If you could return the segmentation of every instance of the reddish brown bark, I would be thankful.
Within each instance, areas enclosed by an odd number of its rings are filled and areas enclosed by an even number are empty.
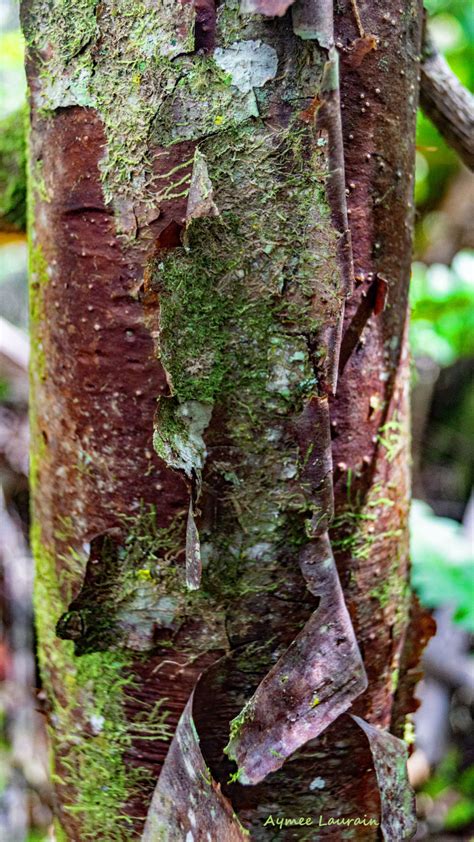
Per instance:
[[[49,280],[31,279],[41,299],[41,315],[35,331],[45,357],[45,371],[34,373],[35,435],[45,443],[36,477],[35,512],[43,543],[53,555],[65,613],[53,619],[60,637],[75,643],[75,659],[112,644],[96,638],[95,617],[107,608],[119,556],[128,536],[127,519],[155,504],[160,528],[176,523],[181,544],[172,557],[176,568],[183,568],[185,524],[191,498],[200,530],[232,535],[239,516],[239,498],[232,498],[232,475],[250,484],[262,466],[239,445],[235,402],[217,401],[205,435],[207,454],[201,498],[198,475],[187,476],[156,455],[152,431],[174,387],[158,355],[159,311],[169,295],[159,269],[173,251],[189,245],[191,214],[186,191],[172,189],[171,172],[190,176],[197,142],[193,137],[159,143],[167,115],[150,130],[149,157],[157,191],[171,187],[157,209],[140,202],[118,208],[132,238],[119,235],[111,206],[105,203],[100,165],[108,139],[99,115],[92,107],[60,107],[46,117],[33,106],[31,160],[44,171],[44,190],[35,189],[34,247],[40,245]],[[352,709],[374,726],[401,728],[412,706],[411,687],[416,658],[406,636],[409,610],[407,524],[409,485],[408,467],[406,321],[411,249],[413,165],[422,7],[414,0],[361,3],[362,35],[350,0],[336,4],[336,43],[341,59],[341,106],[346,187],[355,270],[355,289],[346,306],[338,390],[329,401],[336,510],[331,535],[343,591],[368,678],[368,688]],[[381,817],[378,774],[365,733],[347,714],[340,717],[255,787],[228,781],[236,769],[223,752],[229,740],[229,724],[278,660],[315,615],[320,593],[298,566],[298,549],[278,548],[278,559],[245,568],[241,576],[255,573],[259,588],[238,592],[235,584],[206,579],[205,602],[186,602],[182,622],[152,623],[146,646],[135,628],[127,674],[133,683],[124,690],[124,711],[129,723],[158,700],[166,700],[169,728],[173,732],[194,687],[193,713],[204,761],[254,840],[272,839],[264,821],[270,815]],[[327,234],[324,213],[318,220],[315,251],[321,251],[321,277],[311,306],[327,317],[319,336],[291,323],[291,306],[300,303],[288,270],[282,319],[291,336],[307,342],[321,397],[335,385],[334,366],[338,358],[339,320],[349,283],[348,235],[343,229],[342,170],[327,188],[334,228]],[[290,490],[302,503],[291,511],[298,539],[303,537],[308,501],[322,503],[323,519],[312,525],[312,539],[318,541],[331,520],[332,472],[327,431],[300,412],[290,419],[279,406],[258,416],[269,429],[274,425],[284,445],[275,445],[276,460],[283,459],[299,439],[302,463],[313,436],[319,463],[310,459],[300,487],[296,480]],[[269,102],[260,146],[286,131],[296,112],[308,130],[303,139],[307,166],[318,141],[331,141],[328,158],[321,152],[320,167],[339,165],[343,145],[332,140],[337,99],[322,82],[320,90],[284,97],[277,88]],[[151,775],[122,807],[133,820],[133,834],[140,834],[169,743],[131,730],[131,742],[123,756],[127,770],[144,767]],[[258,22],[256,32],[272,40],[286,73],[303,63],[288,13],[283,19]],[[67,811],[76,796],[70,782],[57,786],[62,823],[71,841],[83,839],[83,818]],[[198,4],[195,48],[211,52],[217,42],[212,5]],[[65,677],[53,659],[42,668],[51,694],[64,706],[68,701]],[[252,292],[264,270],[261,242],[256,243],[256,268],[247,280]],[[341,270],[345,287],[324,301],[329,276]],[[114,557],[112,581],[106,580],[99,567],[106,545]],[[284,168],[275,156],[275,190],[294,163],[285,150]],[[33,50],[29,74],[34,95],[39,87],[39,53]],[[312,838],[315,830],[283,829],[278,837],[285,840]],[[317,838],[339,841],[349,832],[322,825]],[[87,565],[70,552],[91,543]],[[57,750],[59,770],[64,772],[69,747]],[[224,215],[229,195],[223,189],[215,207]],[[262,496],[276,466],[267,459]],[[233,267],[222,271],[219,290],[232,278]],[[378,839],[378,828],[364,828],[364,840]],[[328,60],[328,45],[315,42],[324,60]],[[258,11],[285,13],[264,3]],[[242,193],[241,204],[253,198],[250,188]],[[394,694],[399,671],[398,706]]]
[[[347,470],[353,469],[352,494],[363,499],[377,482],[387,489],[395,505],[384,509],[376,527],[381,534],[406,526],[409,479],[407,446],[408,380],[406,337],[408,282],[410,270],[413,211],[413,140],[416,118],[421,9],[419,4],[366,4],[360,8],[364,31],[377,39],[377,49],[369,51],[355,68],[350,48],[359,31],[348,2],[344,13],[335,18],[342,59],[342,105],[348,209],[352,239],[356,285],[346,311],[346,338],[351,337],[349,358],[346,363],[332,411],[334,427],[333,454],[335,464],[341,466],[335,483],[336,507],[344,508],[347,497]],[[353,595],[350,585],[347,593],[368,673],[370,690],[360,703],[369,720],[389,726],[391,712],[390,675],[397,664],[403,644],[404,626],[395,627],[396,602],[381,607],[369,594],[384,584],[391,563],[399,549],[399,537],[389,535],[360,563]],[[393,462],[389,460],[377,432],[393,419],[401,419],[406,428]],[[376,315],[378,294],[372,301],[374,283],[387,285],[387,301],[380,315]],[[354,560],[344,553],[338,559],[344,583],[354,571]],[[408,551],[406,545],[396,567],[403,582],[407,577]]]

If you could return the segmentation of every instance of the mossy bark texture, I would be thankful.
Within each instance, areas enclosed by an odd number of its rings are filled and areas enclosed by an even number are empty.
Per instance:
[[[406,321],[411,239],[414,140],[421,10],[418,0],[307,2],[208,0],[23,0],[31,113],[29,152],[32,340],[32,466],[37,621],[42,678],[50,703],[49,717],[58,808],[58,839],[81,840],[263,840],[411,838],[414,826],[403,742],[424,630],[410,603],[407,544],[408,468]],[[275,828],[268,815],[313,822]],[[320,816],[354,822],[316,826]]]

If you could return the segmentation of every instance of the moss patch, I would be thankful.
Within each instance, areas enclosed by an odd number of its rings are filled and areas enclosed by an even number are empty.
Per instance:
[[[57,0],[52,4],[33,3],[25,14],[24,29],[29,48],[42,53],[40,76],[41,85],[35,105],[44,116],[50,115],[58,108],[76,105],[96,108],[101,115],[108,138],[101,166],[106,201],[114,202],[118,222],[125,234],[130,232],[133,203],[139,200],[154,205],[157,190],[146,189],[152,170],[147,155],[150,126],[161,102],[179,77],[179,63],[172,65],[173,56],[193,49],[193,8],[191,4],[182,8],[178,21],[174,20],[172,7],[133,0],[107,1],[99,5],[96,0]]]
[[[147,708],[131,722],[126,721],[124,710],[124,696],[127,691],[133,693],[133,683],[130,677],[131,652],[123,649],[95,652],[78,657],[74,656],[72,642],[60,641],[56,635],[56,619],[66,609],[60,594],[54,559],[41,540],[39,526],[35,524],[32,530],[32,543],[36,564],[35,606],[37,628],[42,644],[39,653],[43,679],[52,693],[51,700],[50,730],[57,761],[53,779],[59,788],[65,787],[65,811],[81,819],[81,839],[100,839],[106,842],[124,842],[135,837],[131,827],[131,819],[119,808],[138,792],[145,772],[125,765],[124,755],[136,735],[144,735],[147,739],[168,740],[171,736],[166,723],[165,699],[160,705]],[[68,803],[68,794],[73,787],[74,803]]]
[[[119,231],[133,239],[138,224],[145,224],[148,213],[172,197],[186,195],[189,185],[185,172],[176,172],[174,178],[162,182],[154,173],[154,163],[149,154],[150,144],[167,147],[179,140],[197,140],[207,135],[218,134],[258,116],[268,104],[269,86],[263,83],[251,90],[243,90],[232,84],[232,74],[221,68],[212,56],[194,51],[194,6],[184,3],[177,17],[172,3],[157,4],[149,0],[106,0],[99,4],[94,0],[57,0],[52,4],[34,3],[25,11],[23,25],[28,46],[33,55],[41,54],[40,87],[35,93],[36,107],[44,116],[52,116],[57,109],[74,105],[96,108],[103,122],[107,141],[100,164],[106,201],[113,204]],[[235,38],[246,44],[257,44],[256,38],[271,37],[266,23],[241,14],[236,0],[231,0],[217,9],[217,35],[221,52],[228,52]],[[288,81],[287,98],[313,96],[322,72],[322,61],[315,60],[316,48],[308,44],[301,47],[301,65]]]
[[[320,329],[340,307],[341,285],[336,259],[337,237],[331,226],[325,191],[325,150],[313,145],[310,129],[298,121],[276,132],[261,124],[242,124],[203,140],[200,150],[205,157],[219,216],[193,220],[187,229],[184,246],[162,253],[152,269],[152,285],[160,296],[160,355],[171,385],[172,397],[159,400],[154,446],[171,467],[179,467],[169,452],[169,442],[185,433],[179,416],[180,408],[195,400],[216,407],[226,405],[233,445],[240,454],[239,461],[221,459],[217,470],[225,487],[227,511],[217,529],[202,529],[201,543],[208,560],[201,587],[218,595],[236,588],[268,592],[279,587],[272,572],[284,548],[304,540],[304,516],[310,514],[311,501],[295,482],[299,469],[296,445],[286,425],[300,411],[307,396],[317,389],[319,357],[311,351],[317,346]]]

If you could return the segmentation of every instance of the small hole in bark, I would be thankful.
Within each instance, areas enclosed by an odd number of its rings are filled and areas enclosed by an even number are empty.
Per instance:
[[[195,43],[195,50],[207,53],[212,52],[215,46],[216,24],[216,5],[215,0],[195,0],[195,9],[196,13],[194,37]]]
[[[156,251],[166,248],[172,248],[182,246],[181,233],[184,227],[178,223],[173,219],[169,224],[159,235],[155,243]]]
[[[41,433],[43,440],[46,445],[48,445],[49,441],[48,435],[47,435],[46,431],[42,430]]]

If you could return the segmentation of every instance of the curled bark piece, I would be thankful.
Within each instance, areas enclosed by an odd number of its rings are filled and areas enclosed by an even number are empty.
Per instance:
[[[427,117],[431,120],[449,145],[458,153],[461,159],[470,169],[474,169],[474,96],[461,84],[444,59],[437,51],[429,37],[425,33],[420,79],[420,104]]]
[[[400,840],[411,839],[416,831],[415,804],[414,793],[408,781],[407,764],[407,749],[404,742],[388,732],[379,730],[357,716],[351,715],[352,719],[364,732],[367,737],[372,755],[381,801],[381,828],[384,842],[400,842]]]
[[[168,842],[190,842],[194,840],[225,840],[229,842],[243,842],[248,840],[248,833],[240,824],[229,802],[220,791],[220,786],[214,781],[202,755],[192,713],[194,692],[188,702],[179,722],[154,792],[140,842],[157,842],[162,839]]]
[[[190,501],[187,521],[186,534],[186,585],[191,590],[196,590],[200,587],[202,569],[199,534],[194,518],[193,503],[191,499]]]
[[[313,514],[311,524],[311,534],[315,536],[326,531],[333,516],[333,476],[328,397],[313,395],[306,405],[295,423],[294,428],[302,466],[300,473],[300,481],[309,492],[313,505]]]
[[[338,258],[343,284],[343,297],[340,303],[339,312],[325,329],[321,338],[328,351],[321,374],[321,387],[326,393],[335,394],[337,386],[340,352],[345,309],[345,299],[352,294],[354,271],[353,267],[352,250],[347,211],[344,159],[339,80],[339,54],[332,45],[328,51],[328,59],[325,64],[322,83],[323,103],[318,112],[316,125],[321,135],[327,138],[329,171],[328,186],[328,195],[334,227],[339,233]],[[325,29],[329,34],[329,24]]]
[[[309,528],[313,539],[300,553],[299,562],[308,590],[321,601],[318,607],[296,639],[261,682],[255,693],[239,715],[231,722],[230,737],[226,752],[239,766],[239,783],[254,785],[282,766],[286,759],[309,740],[314,739],[351,705],[352,701],[366,689],[367,678],[351,621],[345,603],[327,531],[333,514],[332,461],[328,397],[313,394],[294,426],[301,461],[300,482],[312,501],[313,514]]]
[[[300,565],[310,591],[321,599],[320,604],[300,634],[263,680],[252,698],[240,714],[231,724],[231,736],[226,752],[239,766],[239,782],[243,784],[257,784],[271,772],[280,768],[289,756],[308,741],[315,738],[351,705],[352,701],[366,689],[367,681],[361,656],[344,599],[328,537],[324,534],[303,549],[300,559]]]

